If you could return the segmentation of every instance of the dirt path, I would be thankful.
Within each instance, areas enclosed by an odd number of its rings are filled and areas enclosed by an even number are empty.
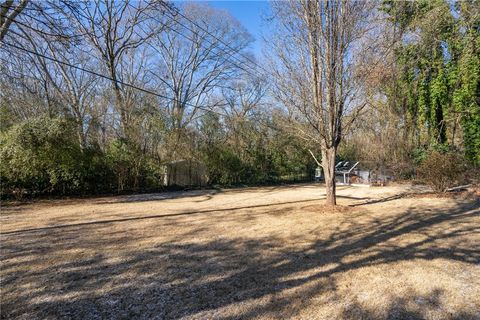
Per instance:
[[[32,319],[117,319],[121,318],[160,319],[369,319],[480,319],[480,206],[479,201],[399,197],[419,189],[406,186],[379,188],[339,187],[339,204],[356,206],[354,211],[340,214],[311,212],[311,207],[321,203],[325,191],[317,185],[298,185],[293,186],[143,195],[49,202],[2,208],[1,220],[1,318]]]

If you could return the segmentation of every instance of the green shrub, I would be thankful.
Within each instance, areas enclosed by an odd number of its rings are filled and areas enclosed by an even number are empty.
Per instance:
[[[116,139],[108,147],[106,151],[106,158],[108,165],[113,171],[117,181],[117,191],[132,190],[137,190],[139,187],[141,173],[144,162],[144,158],[138,147],[124,139]]]
[[[210,182],[214,184],[229,185],[233,185],[241,183],[241,178],[245,169],[243,164],[241,160],[236,153],[226,148],[217,147],[209,153],[205,160],[207,168],[209,172],[209,176]]]
[[[142,191],[157,190],[163,188],[163,178],[164,170],[160,162],[145,154],[136,144],[124,139],[116,139],[107,148],[105,156],[108,167],[112,171],[116,181],[116,188],[118,192],[127,191]]]
[[[15,125],[0,136],[0,171],[2,194],[11,193],[21,196],[25,193],[33,194],[38,193],[51,193],[55,192],[66,193],[80,188],[82,181],[82,152],[76,140],[74,128],[69,121],[61,119],[37,118]]]
[[[0,170],[1,192],[2,196],[13,196],[20,198],[26,195],[33,196],[44,194],[94,194],[112,192],[154,190],[162,188],[163,176],[163,168],[159,162],[144,154],[139,147],[124,140],[114,140],[107,148],[105,153],[95,146],[89,146],[82,150],[75,131],[75,125],[68,120],[62,119],[39,118],[26,121],[11,127],[5,132],[0,134]]]

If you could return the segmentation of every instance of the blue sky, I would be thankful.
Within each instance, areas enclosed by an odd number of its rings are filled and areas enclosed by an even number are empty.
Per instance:
[[[262,42],[261,36],[264,23],[262,19],[263,14],[268,10],[269,6],[268,1],[236,1],[232,0],[230,1],[208,1],[209,5],[217,8],[224,9],[241,22],[244,27],[253,35],[256,40],[252,46],[252,50],[255,55],[260,56],[261,52]]]

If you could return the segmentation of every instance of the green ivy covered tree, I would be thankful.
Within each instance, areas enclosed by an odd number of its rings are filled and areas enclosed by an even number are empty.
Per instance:
[[[452,6],[450,2],[444,0],[407,2],[384,1],[382,8],[400,35],[395,43],[396,65],[398,75],[391,84],[398,91],[396,95],[387,92],[389,100],[397,101],[401,100],[407,117],[411,134],[418,147],[429,148],[433,146],[446,145],[463,146],[466,157],[474,163],[480,164],[480,84],[479,23],[480,1],[461,1]],[[461,126],[463,140],[458,144],[457,123]]]

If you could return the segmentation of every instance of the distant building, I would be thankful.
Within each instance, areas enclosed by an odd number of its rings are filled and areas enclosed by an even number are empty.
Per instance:
[[[164,176],[164,185],[167,186],[206,186],[208,182],[207,168],[204,164],[198,161],[190,160],[185,160],[183,159],[170,162],[164,168],[165,171]]]

